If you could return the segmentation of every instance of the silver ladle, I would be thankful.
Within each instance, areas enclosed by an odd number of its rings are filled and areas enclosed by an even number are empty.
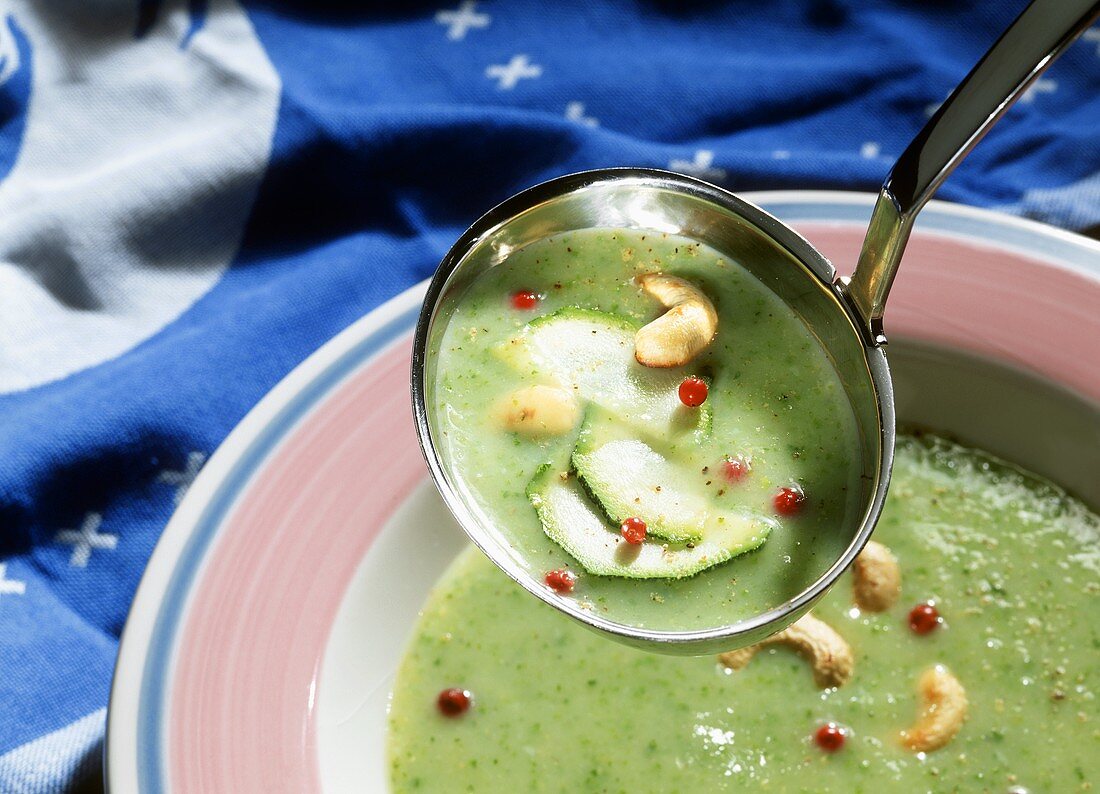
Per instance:
[[[449,508],[472,540],[501,568],[528,591],[586,625],[632,645],[667,653],[704,654],[749,645],[787,626],[809,610],[854,560],[872,534],[887,492],[895,441],[894,399],[882,325],[884,306],[917,214],[948,175],[1026,89],[1100,14],[1100,0],[1033,0],[950,95],[896,162],[881,189],[852,279],[838,278],[832,264],[797,232],[759,208],[718,187],[688,176],[644,168],[603,169],[561,177],[528,189],[489,211],[461,236],[442,261],[429,286],[415,335],[412,365],[412,397],[418,437],[431,475]],[[433,394],[437,356],[445,324],[471,280],[527,244],[568,230],[619,227],[675,233],[698,240],[734,257],[786,301],[816,335],[835,366],[857,419],[863,465],[862,513],[845,531],[852,539],[843,553],[816,581],[792,599],[736,624],[683,632],[651,630],[617,622],[552,593],[515,559],[503,535],[480,519],[440,460]]]

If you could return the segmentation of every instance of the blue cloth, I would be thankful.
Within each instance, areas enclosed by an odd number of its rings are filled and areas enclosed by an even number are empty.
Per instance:
[[[890,3],[851,0],[578,2],[350,3],[116,0],[94,3],[10,2],[0,31],[0,792],[56,792],[97,771],[106,700],[118,639],[142,569],[187,483],[235,424],[292,367],[350,322],[429,274],[451,242],[482,211],[522,187],[569,171],[630,163],[691,171],[735,189],[826,188],[872,190],[930,111],[1023,6],[1023,2]],[[1100,29],[1094,29],[1062,58],[942,188],[941,198],[1011,211],[1079,229],[1100,224]]]

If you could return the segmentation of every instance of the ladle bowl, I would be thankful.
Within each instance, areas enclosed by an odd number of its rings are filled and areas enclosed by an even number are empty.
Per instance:
[[[869,537],[886,493],[894,442],[893,396],[885,354],[843,295],[834,267],[798,234],[766,212],[727,191],[691,177],[649,169],[607,169],[561,177],[517,194],[484,216],[466,232],[443,261],[428,290],[424,304],[435,308],[421,316],[413,346],[413,384],[416,423],[431,473],[447,505],[474,541],[494,562],[530,592],[588,624],[625,641],[674,652],[703,653],[751,643],[778,630],[808,610],[855,558]],[[506,538],[473,507],[440,458],[436,433],[435,366],[446,321],[474,278],[505,260],[511,252],[552,235],[590,228],[622,228],[678,234],[705,243],[739,263],[780,296],[815,334],[830,358],[852,406],[861,440],[863,507],[858,527],[851,527],[851,541],[842,556],[797,597],[747,621],[691,632],[652,631],[617,623],[549,593],[514,556]]]

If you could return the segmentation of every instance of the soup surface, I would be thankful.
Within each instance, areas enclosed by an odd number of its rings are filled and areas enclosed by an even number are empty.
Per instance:
[[[893,484],[875,539],[889,547],[900,562],[903,594],[892,608],[874,615],[855,609],[849,572],[812,613],[832,626],[853,650],[853,677],[841,687],[818,689],[805,659],[785,647],[762,650],[742,669],[733,672],[712,657],[674,658],[640,652],[599,637],[526,594],[473,548],[460,556],[432,591],[395,681],[390,718],[391,779],[394,791],[598,791],[602,792],[751,790],[865,792],[894,791],[1078,791],[1100,783],[1100,731],[1096,701],[1100,628],[1095,619],[1100,569],[1100,518],[1053,485],[987,455],[932,436],[899,438]],[[920,711],[917,678],[935,665],[945,665],[966,689],[967,720],[945,747],[923,754],[904,749],[898,737]],[[943,622],[923,636],[910,629],[908,616],[912,606],[932,600]],[[458,716],[443,716],[436,703],[441,690],[454,687],[471,692],[471,706]],[[848,733],[841,749],[825,753],[813,740],[818,728],[833,721]]]
[[[560,568],[577,575],[576,586],[566,596],[619,622],[661,630],[694,630],[726,625],[783,603],[816,580],[848,544],[861,507],[861,467],[853,412],[826,354],[797,315],[751,273],[711,248],[674,235],[605,228],[565,234],[532,243],[479,277],[462,296],[443,333],[432,394],[436,438],[449,478],[486,525],[495,526],[515,560],[538,579]],[[635,332],[667,310],[638,281],[649,273],[680,278],[711,300],[718,319],[713,342],[685,365],[668,368],[645,367],[635,361]],[[520,433],[501,416],[519,413],[531,387],[550,389],[580,403],[556,433]],[[650,535],[633,550],[620,534],[620,521],[644,518]],[[691,377],[706,383],[705,403],[689,407],[678,386]]]

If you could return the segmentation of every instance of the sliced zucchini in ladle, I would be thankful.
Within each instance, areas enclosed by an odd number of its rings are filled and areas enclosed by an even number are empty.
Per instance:
[[[525,489],[547,535],[578,561],[589,574],[635,578],[685,578],[761,546],[775,523],[766,517],[723,511],[708,520],[703,539],[692,545],[648,540],[636,546],[625,542],[588,497],[575,475],[549,464],[543,464]]]
[[[589,405],[572,456],[572,465],[583,484],[611,521],[617,524],[630,517],[639,517],[646,523],[648,534],[676,542],[694,542],[702,539],[709,515],[712,511],[710,502],[701,485],[690,480],[693,468],[672,462],[634,434],[631,428],[605,409]]]
[[[711,424],[710,407],[706,403],[695,409],[681,404],[677,389],[686,376],[694,373],[683,368],[659,369],[642,366],[635,358],[634,338],[638,325],[627,317],[586,309],[568,307],[533,320],[499,349],[502,357],[518,370],[549,378],[576,393],[582,400],[603,406],[630,423],[660,437],[683,432],[709,433]]]

